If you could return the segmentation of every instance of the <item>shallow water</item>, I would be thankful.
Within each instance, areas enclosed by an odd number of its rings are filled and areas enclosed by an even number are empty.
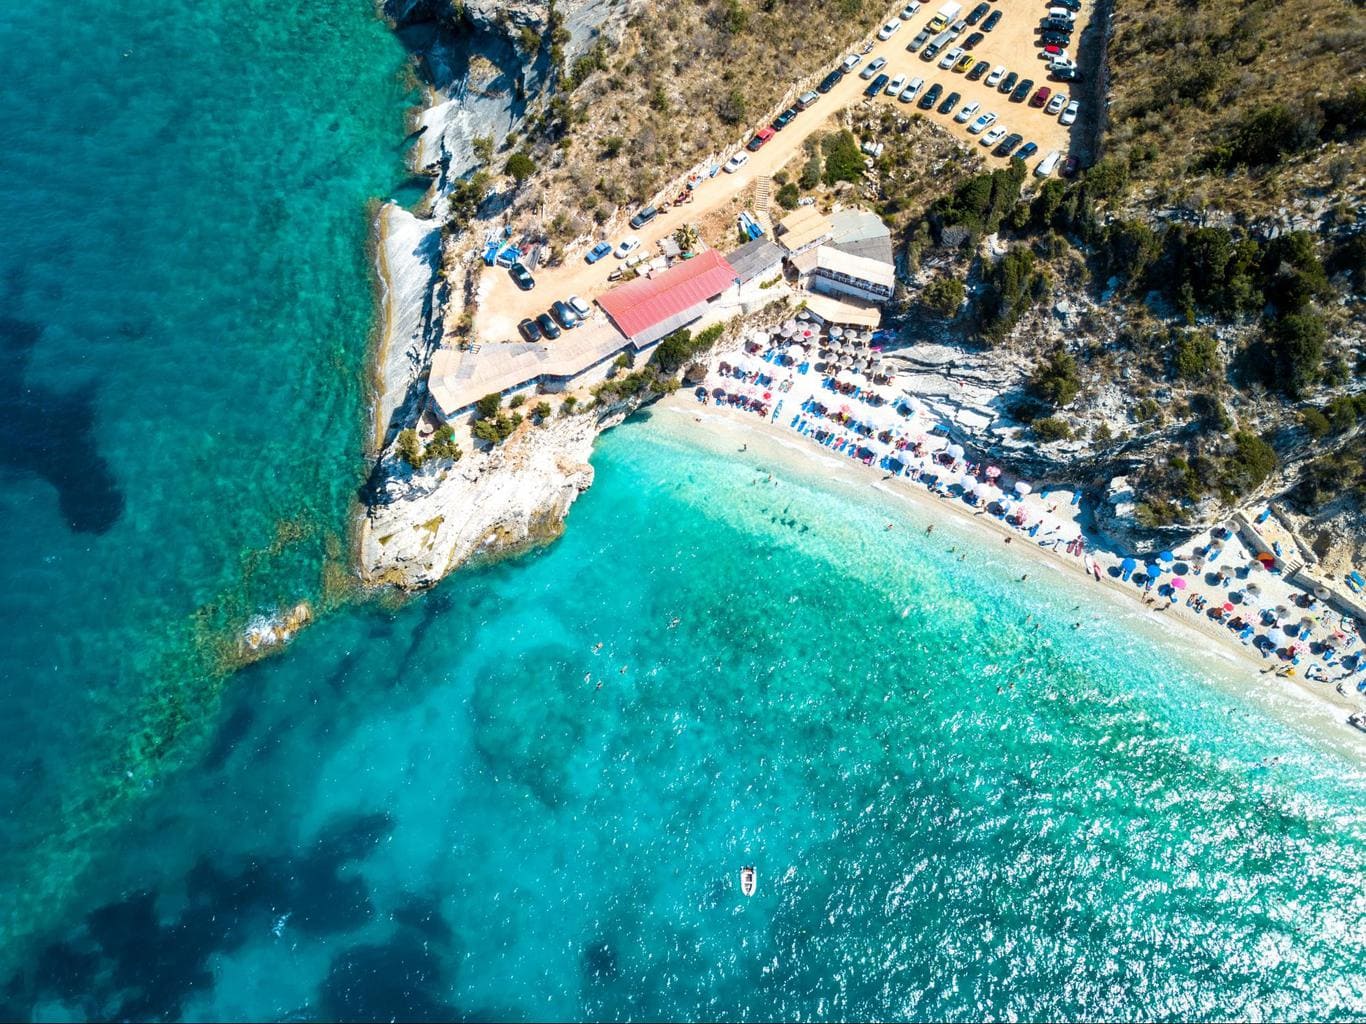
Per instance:
[[[325,592],[322,576],[360,470],[362,359],[372,311],[364,248],[367,199],[400,186],[401,52],[365,7],[295,14],[276,5],[141,6],[123,12],[36,8],[0,17],[23,66],[3,80],[5,146],[3,188],[10,339],[29,354],[9,359],[5,508],[20,537],[1,592],[14,639],[1,652],[7,954],[19,969],[0,990],[0,1017],[354,1018],[1361,1018],[1366,1012],[1364,772],[1314,733],[1296,707],[1102,609],[1080,609],[1073,586],[948,522],[925,538],[915,512],[878,493],[825,485],[708,442],[659,415],[610,432],[598,445],[596,486],[575,506],[565,537],[543,553],[457,577],[406,605],[340,604],[280,657],[227,676],[213,671],[213,638],[243,615]],[[71,52],[89,53],[82,88],[54,80]],[[738,869],[757,867],[758,894],[739,896]]]

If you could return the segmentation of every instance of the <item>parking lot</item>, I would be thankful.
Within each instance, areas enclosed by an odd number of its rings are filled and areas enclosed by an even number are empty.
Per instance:
[[[996,156],[952,116],[966,103],[979,103],[978,113],[995,112],[998,126],[1039,147],[1027,162],[1031,172],[1051,150],[1066,155],[1078,126],[1064,127],[1057,116],[1012,100],[982,80],[969,81],[965,72],[940,69],[938,57],[930,63],[907,51],[907,45],[932,19],[943,0],[931,0],[906,21],[897,17],[902,5],[892,6],[885,17],[900,22],[896,31],[885,41],[874,40],[882,22],[869,26],[873,49],[809,108],[799,114],[732,173],[719,172],[698,182],[689,204],[662,212],[641,229],[620,228],[608,239],[614,246],[629,235],[641,240],[636,252],[655,256],[658,242],[685,223],[695,223],[741,196],[760,178],[771,175],[802,155],[804,142],[814,134],[834,129],[834,116],[857,102],[888,103],[908,114],[916,112],[947,129],[989,161],[1003,166],[1010,158]],[[569,251],[562,265],[538,269],[534,290],[520,291],[504,268],[487,268],[482,275],[474,337],[483,342],[516,341],[519,321],[546,311],[554,301],[577,295],[590,302],[610,285],[608,276],[623,263],[611,254],[589,266],[581,248]],[[1049,5],[1045,0],[997,0],[988,7],[1002,14],[998,24],[971,51],[976,57],[1015,72],[1020,79],[1033,79],[1030,97],[1041,85],[1068,92],[1068,83],[1051,82],[1036,37]],[[859,72],[878,57],[885,58],[887,74],[924,78],[922,93],[938,82],[944,93],[960,92],[960,102],[950,114],[938,114],[939,101],[929,112],[885,94],[866,101],[863,93],[870,84]],[[1083,0],[1072,39],[1080,41],[1093,11],[1093,0]],[[939,57],[980,29],[980,25],[966,27]],[[965,18],[977,4],[965,2],[959,18]],[[832,55],[833,68],[845,55]],[[767,125],[762,121],[751,126],[751,132]],[[1086,74],[1094,70],[1082,62]]]
[[[1068,154],[1078,125],[1064,126],[1057,115],[1030,106],[1028,97],[1019,103],[986,83],[987,74],[977,81],[968,80],[966,71],[941,70],[938,60],[982,27],[971,25],[929,62],[907,51],[906,47],[931,20],[940,4],[927,3],[886,42],[880,42],[868,59],[883,55],[888,62],[881,72],[925,80],[921,95],[937,82],[944,92],[930,111],[920,110],[917,100],[905,105],[893,97],[881,94],[875,102],[892,104],[908,112],[917,111],[999,164],[1005,164],[1010,157],[996,157],[980,144],[981,135],[969,135],[968,124],[955,123],[954,116],[965,104],[979,103],[977,114],[989,112],[998,115],[994,127],[1023,135],[1023,143],[1034,142],[1038,152],[1027,161],[1031,170],[1051,151]],[[1030,98],[1041,86],[1068,96],[1074,83],[1051,81],[1036,37],[1049,6],[1044,0],[996,0],[989,8],[1002,14],[998,25],[967,53],[995,67],[999,66],[1032,83]],[[1089,24],[1095,5],[1086,0],[1077,14],[1072,44],[1066,49],[1074,60],[1078,58],[1075,49]],[[955,91],[961,98],[949,114],[938,113],[939,102]],[[972,12],[976,2],[964,3],[961,18]]]

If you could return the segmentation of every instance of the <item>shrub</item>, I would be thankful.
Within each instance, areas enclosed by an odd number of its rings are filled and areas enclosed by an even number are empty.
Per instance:
[[[1278,459],[1273,448],[1259,436],[1247,430],[1238,430],[1233,436],[1233,451],[1222,460],[1219,482],[1226,499],[1232,500],[1249,493],[1265,481],[1276,468]]]
[[[548,402],[542,400],[535,405],[531,411],[531,415],[542,425],[547,421],[551,413],[551,407]]]
[[[1178,337],[1173,352],[1173,365],[1177,376],[1184,380],[1193,382],[1207,380],[1217,376],[1223,371],[1216,340],[1202,332],[1190,332]]]
[[[779,205],[786,210],[791,210],[797,207],[800,195],[800,191],[795,183],[789,182],[782,185],[777,192],[775,198]]]
[[[424,460],[422,448],[415,430],[410,427],[401,431],[396,438],[396,449],[399,456],[415,469],[420,469]]]
[[[603,140],[603,156],[608,159],[613,159],[617,157],[621,151],[624,145],[624,139],[620,136],[610,136]]]
[[[1044,442],[1050,442],[1072,438],[1072,429],[1067,422],[1059,417],[1053,416],[1035,420],[1031,425],[1031,430],[1038,439]]]
[[[743,92],[737,88],[732,88],[720,101],[717,109],[718,115],[725,124],[734,125],[745,120],[747,113],[747,104]]]
[[[659,345],[651,357],[650,364],[664,374],[670,377],[696,356],[709,349],[724,332],[724,324],[714,324],[693,336],[687,328],[680,329],[667,336]]]
[[[514,409],[518,408],[525,403],[526,397],[524,394],[519,393],[512,396],[509,400],[508,404],[509,408]]]
[[[1356,134],[1366,127],[1366,84],[1355,84],[1344,96],[1328,98],[1322,101],[1321,106],[1324,121],[1322,132],[1323,137],[1342,138]]]
[[[1106,266],[1109,274],[1119,279],[1120,284],[1125,287],[1138,287],[1142,285],[1150,268],[1161,252],[1162,240],[1145,222],[1116,219],[1108,226],[1104,235]]]
[[[501,395],[495,393],[484,396],[475,403],[476,418],[483,419],[495,416],[501,406]]]
[[[475,437],[491,444],[496,444],[500,443],[510,436],[523,421],[523,416],[515,413],[511,415],[501,411],[494,416],[477,420],[474,424],[473,433]]]
[[[463,456],[463,452],[455,442],[453,428],[447,424],[442,424],[435,432],[432,438],[427,444],[425,454],[426,458],[439,459],[448,459],[452,461],[459,461]]]
[[[1300,423],[1312,438],[1320,439],[1328,435],[1331,431],[1331,425],[1327,417],[1319,410],[1311,407],[1300,411]]]
[[[477,160],[484,164],[489,163],[492,159],[494,148],[494,139],[490,136],[480,136],[473,139],[472,144],[472,148]]]
[[[1299,151],[1316,140],[1320,126],[1315,115],[1296,115],[1282,104],[1276,104],[1253,113],[1244,123],[1233,128],[1225,142],[1210,153],[1206,163],[1215,168],[1228,169],[1243,166],[1254,168],[1277,163],[1286,155]]]
[[[1326,271],[1317,254],[1314,237],[1307,231],[1296,231],[1277,236],[1268,243],[1262,256],[1262,269],[1263,289],[1268,300],[1273,303],[1281,314],[1302,312],[1312,299],[1328,297],[1332,294]]]
[[[1008,167],[976,175],[962,183],[951,196],[936,201],[929,210],[931,221],[937,224],[941,239],[945,226],[960,225],[971,231],[989,233],[996,231],[1005,215],[1010,212],[1018,201],[1020,188],[1027,172],[1022,161],[1012,160]]]
[[[1032,395],[1056,408],[1070,404],[1080,391],[1081,383],[1075,358],[1060,345],[1051,351],[1037,366],[1027,382],[1028,390]]]
[[[1036,268],[1034,255],[1028,248],[1015,246],[983,274],[987,288],[981,298],[981,316],[983,333],[987,338],[998,340],[1010,331],[1021,315],[1037,301],[1047,294],[1049,286],[1047,275]]]
[[[536,172],[537,167],[535,163],[527,153],[518,151],[510,156],[504,168],[505,173],[513,177],[519,187]]]
[[[964,300],[966,293],[965,285],[960,279],[950,276],[940,276],[933,281],[922,291],[921,302],[927,311],[944,319],[951,319],[956,315]]]
[[[845,130],[824,136],[820,143],[825,159],[824,181],[832,186],[841,181],[857,182],[863,177],[864,169],[863,156],[859,149],[857,141],[852,132]]]
[[[1093,199],[1108,199],[1120,197],[1127,189],[1129,178],[1129,170],[1126,163],[1117,159],[1104,159],[1092,166],[1085,174],[1084,183],[1088,192]]]
[[[1271,332],[1280,386],[1288,396],[1297,397],[1303,395],[1317,380],[1322,370],[1327,334],[1323,321],[1317,314],[1303,313],[1283,317],[1275,322]]]
[[[811,189],[817,186],[822,179],[823,167],[822,161],[818,152],[813,152],[804,165],[800,177],[799,182],[802,189]]]

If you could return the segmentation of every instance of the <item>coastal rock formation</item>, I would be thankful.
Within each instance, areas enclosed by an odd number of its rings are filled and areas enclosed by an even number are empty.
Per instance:
[[[361,573],[366,582],[417,589],[434,584],[451,570],[474,559],[495,557],[528,548],[558,536],[571,504],[592,484],[594,471],[588,461],[596,434],[621,420],[628,410],[620,409],[601,417],[591,414],[554,417],[541,428],[525,423],[511,438],[491,450],[468,455],[458,462],[443,461],[415,473],[392,455],[383,461],[383,481],[373,498],[361,531],[360,550]]]

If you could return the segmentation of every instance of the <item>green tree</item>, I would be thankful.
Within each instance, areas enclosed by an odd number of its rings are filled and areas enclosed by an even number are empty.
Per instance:
[[[1038,364],[1028,380],[1028,389],[1031,394],[1054,407],[1063,407],[1071,403],[1080,391],[1081,383],[1077,362],[1067,350],[1060,345],[1049,352]]]
[[[1306,393],[1318,379],[1322,370],[1327,337],[1326,329],[1321,318],[1315,314],[1303,313],[1282,317],[1274,323],[1272,330],[1273,347],[1276,357],[1281,387],[1290,397],[1299,397]]]
[[[396,439],[396,449],[399,456],[415,469],[420,469],[424,460],[421,444],[414,429],[406,428],[399,433]]]
[[[1173,350],[1173,365],[1177,375],[1184,380],[1193,382],[1211,379],[1221,373],[1222,369],[1218,345],[1215,339],[1202,332],[1188,332],[1178,337]]]
[[[725,124],[734,125],[744,121],[747,115],[747,103],[744,95],[739,88],[733,88],[723,96],[718,105],[717,111],[720,118]]]
[[[800,196],[800,191],[795,183],[787,182],[780,187],[775,196],[776,200],[781,207],[787,210],[791,210],[797,207]]]
[[[825,160],[825,168],[824,177],[827,184],[832,186],[841,181],[857,182],[862,179],[865,170],[863,157],[854,134],[846,129],[825,136],[821,141],[821,147]]]
[[[1247,494],[1262,484],[1276,468],[1278,460],[1275,451],[1266,441],[1248,430],[1238,430],[1233,436],[1233,450],[1223,459],[1220,469],[1220,485],[1226,499],[1232,500]]]
[[[927,311],[944,319],[951,319],[956,315],[966,296],[966,289],[962,280],[952,276],[939,276],[922,291],[921,302]]]
[[[536,172],[537,167],[530,155],[522,151],[510,155],[504,169],[505,173],[513,177],[519,187]]]
[[[475,407],[476,417],[480,419],[487,419],[495,416],[501,407],[501,395],[493,393],[484,396],[477,401]]]
[[[478,136],[472,140],[472,149],[476,157],[481,163],[485,164],[489,163],[492,159],[494,148],[494,142],[492,136]]]
[[[823,165],[819,152],[813,152],[803,166],[799,181],[802,189],[811,189],[816,187],[822,179]]]

